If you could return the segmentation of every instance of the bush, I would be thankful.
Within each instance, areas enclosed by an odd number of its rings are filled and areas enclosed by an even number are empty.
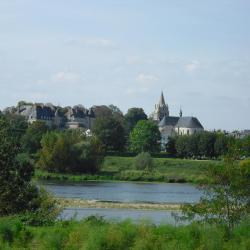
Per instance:
[[[135,168],[139,170],[152,170],[154,166],[153,158],[151,156],[148,152],[143,152],[139,154],[135,157],[134,162]]]
[[[25,224],[34,226],[49,225],[53,225],[61,211],[61,207],[60,209],[58,202],[53,198],[53,196],[48,193],[45,189],[41,188],[39,191],[39,197],[34,201],[33,202],[33,207],[37,208],[33,211],[29,211],[25,213],[26,214],[20,216],[21,219]]]

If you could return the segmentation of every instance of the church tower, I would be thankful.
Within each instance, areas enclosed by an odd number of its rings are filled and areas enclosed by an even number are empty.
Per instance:
[[[160,98],[159,103],[155,105],[155,111],[153,113],[153,120],[157,121],[161,121],[165,115],[167,117],[169,116],[169,112],[168,105],[166,105],[163,93],[162,91],[161,94]]]

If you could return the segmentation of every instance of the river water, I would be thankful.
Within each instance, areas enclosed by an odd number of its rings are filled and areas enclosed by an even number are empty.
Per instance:
[[[61,183],[47,182],[42,184],[47,190],[55,195],[55,196],[65,198],[79,198],[87,200],[97,200],[101,201],[139,203],[139,202],[148,203],[194,203],[199,201],[202,193],[194,185],[188,184],[164,183],[147,183],[125,182],[94,182],[85,182],[77,184]],[[173,224],[175,221],[172,215],[172,211],[146,210],[120,209],[116,209],[112,208],[108,209],[98,208],[75,208],[71,207],[64,210],[61,216],[65,219],[68,219],[74,216],[79,219],[92,215],[98,215],[108,219],[121,220],[128,218],[137,221],[143,220],[145,219],[157,224],[164,222]]]

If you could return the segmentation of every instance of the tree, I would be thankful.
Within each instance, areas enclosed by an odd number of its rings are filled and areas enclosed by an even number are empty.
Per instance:
[[[196,133],[188,137],[186,148],[187,154],[188,157],[192,157],[192,158],[196,157],[196,159],[199,155],[199,145],[201,133]]]
[[[218,133],[217,132],[215,141],[214,146],[214,152],[216,157],[222,156],[226,154],[227,154],[230,144],[231,144],[230,141],[232,141],[233,138],[229,137],[222,133]]]
[[[45,122],[39,121],[35,121],[29,126],[21,140],[22,147],[24,150],[25,151],[29,153],[36,153],[41,147],[41,141],[43,134],[44,134],[48,131],[48,127],[46,126]]]
[[[198,146],[199,154],[202,157],[208,157],[210,158],[215,157],[214,149],[214,145],[215,143],[216,137],[215,133],[209,132],[203,132],[201,133],[200,134],[200,138]]]
[[[180,157],[187,157],[188,155],[188,148],[187,146],[189,141],[189,137],[188,135],[184,135],[182,136],[178,136],[176,141],[176,145],[177,155]]]
[[[104,105],[99,105],[101,106],[95,106],[91,107],[91,109],[93,112],[96,118],[107,117],[113,116],[112,115],[112,111],[108,106]]]
[[[187,205],[183,206],[183,212],[190,218],[194,218],[195,215],[199,215],[199,220],[211,223],[218,223],[226,225],[229,232],[246,216],[250,214],[250,160],[240,161],[236,160],[239,158],[239,152],[234,149],[230,149],[230,151],[224,160],[223,164],[219,166],[211,166],[208,174],[211,179],[211,183],[205,185],[203,184],[201,188],[203,191],[203,195],[199,203],[192,205]]]
[[[170,155],[175,156],[177,154],[176,145],[176,139],[178,138],[174,137],[170,137],[169,136],[168,141],[166,145],[166,152]]]
[[[28,126],[28,124],[24,117],[23,116],[10,113],[4,115],[3,116],[6,120],[11,128],[11,133],[16,139],[19,145],[22,136],[24,135]]]
[[[125,119],[128,125],[128,128],[130,132],[133,128],[134,128],[138,121],[143,120],[147,120],[147,116],[142,108],[137,108],[133,107],[135,108],[130,108],[127,112],[125,116]]]
[[[92,131],[97,137],[103,145],[106,152],[107,151],[123,151],[126,143],[125,130],[120,121],[119,121],[112,117],[100,117],[95,120]]]
[[[242,145],[243,155],[248,156],[250,156],[250,135],[246,136],[242,139]]]
[[[159,152],[160,148],[160,143],[159,143],[161,136],[157,125],[151,121],[147,120],[140,120],[133,129],[130,134],[130,150],[137,153],[144,152]]]
[[[81,130],[69,130],[60,132],[56,131],[51,131],[44,134],[41,143],[42,147],[39,153],[39,158],[37,166],[50,172],[72,173],[77,172],[85,173],[88,172],[96,172],[99,170],[103,157],[103,151],[100,142],[94,137],[86,137]]]
[[[31,184],[31,179],[33,172],[33,167],[30,162],[29,157],[25,154],[20,154],[19,142],[13,131],[12,123],[4,117],[0,117],[0,215],[8,215],[23,212],[36,210],[41,204],[36,201],[39,197],[39,191],[37,187]]]
[[[96,137],[92,136],[93,137],[88,137],[83,141],[74,145],[72,151],[73,164],[72,168],[74,172],[87,172],[94,173],[98,172],[103,161],[103,157],[104,153],[102,146],[100,142]]]

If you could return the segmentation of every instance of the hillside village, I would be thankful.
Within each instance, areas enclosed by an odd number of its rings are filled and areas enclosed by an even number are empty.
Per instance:
[[[50,103],[31,103],[20,101],[16,106],[8,107],[1,112],[4,114],[14,114],[23,116],[30,124],[36,121],[41,121],[45,122],[47,126],[58,128],[67,128],[71,129],[80,128],[84,128],[90,132],[96,118],[101,114],[108,114],[110,110],[109,106],[103,105],[97,106],[96,104],[88,109],[79,104],[72,107],[68,106],[66,107],[56,106]],[[155,104],[154,111],[149,115],[149,119],[151,119],[158,125],[161,136],[161,144],[164,145],[168,142],[168,138],[178,135],[191,135],[195,133],[204,131],[204,128],[198,118],[190,116],[184,116],[182,111],[180,108],[179,116],[174,116],[170,115],[169,107],[165,100],[163,92],[161,92],[159,100],[157,104]],[[250,130],[244,130],[242,131],[224,132],[225,134],[230,135],[236,138],[242,138],[250,134]]]

